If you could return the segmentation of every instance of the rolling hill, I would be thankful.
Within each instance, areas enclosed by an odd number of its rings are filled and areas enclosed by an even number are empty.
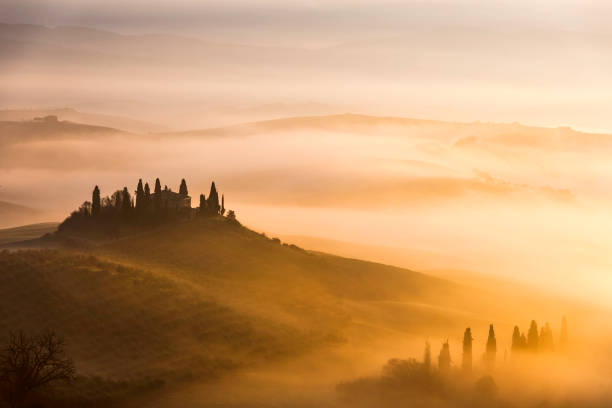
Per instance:
[[[0,201],[0,228],[12,227],[34,222],[41,222],[49,219],[43,211],[19,204],[5,201]]]
[[[64,230],[38,239],[4,245],[0,253],[0,333],[20,329],[28,331],[53,330],[67,338],[69,352],[80,374],[130,383],[150,380],[178,387],[187,382],[231,381],[232,376],[248,373],[290,375],[296,367],[319,369],[330,360],[338,368],[360,372],[363,361],[381,361],[420,350],[425,338],[458,340],[464,326],[485,327],[493,320],[503,342],[517,321],[526,321],[534,313],[542,315],[555,313],[556,301],[524,290],[512,294],[499,288],[477,288],[405,269],[310,251],[271,238],[220,217],[168,223],[110,240],[92,232]],[[42,226],[30,226],[0,234],[21,238]]]
[[[61,121],[65,121],[69,122],[101,127],[119,129],[134,133],[138,133],[161,132],[167,130],[162,126],[126,117],[84,112],[79,111],[71,108],[50,108],[48,109],[14,109],[0,110],[0,121],[5,122],[17,122],[30,121],[36,117],[55,116]]]
[[[4,121],[0,122],[0,145],[38,141],[47,141],[70,140],[79,139],[85,137],[92,138],[116,136],[124,132],[116,129],[57,120],[33,120],[20,122],[10,121]]]
[[[12,228],[0,229],[0,245],[17,242],[35,239],[40,237],[48,233],[52,233],[57,229],[58,223],[50,222],[42,223],[21,226]]]

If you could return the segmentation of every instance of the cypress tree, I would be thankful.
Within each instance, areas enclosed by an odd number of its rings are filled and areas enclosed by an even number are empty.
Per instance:
[[[535,352],[538,350],[539,344],[539,339],[537,323],[533,319],[532,321],[528,332],[527,339],[527,348],[531,351]]]
[[[224,215],[225,211],[224,202],[224,195],[222,195],[221,207],[220,214],[223,215]]]
[[[423,364],[426,370],[430,370],[431,366],[431,350],[430,343],[426,340],[424,354],[424,359]]]
[[[206,206],[206,201],[205,196],[204,194],[200,194],[199,215],[205,215],[207,207]]]
[[[146,182],[144,188],[144,194],[145,210],[149,210],[148,209],[151,203],[151,195],[150,188],[148,182]]]
[[[156,179],[154,190],[154,203],[153,201],[155,211],[159,211],[161,208],[161,185],[160,180],[161,179],[157,178]]]
[[[207,202],[207,207],[210,213],[215,215],[219,213],[220,210],[219,199],[218,195],[214,181],[213,181],[211,185],[211,187],[209,195]]]
[[[515,326],[514,329],[512,336],[512,341],[511,350],[513,353],[521,350],[522,349],[521,334],[518,326]]]
[[[184,195],[188,195],[188,191],[185,179],[183,178],[181,182],[179,190],[179,194]]]
[[[139,212],[143,210],[145,206],[145,194],[143,186],[142,179],[139,179],[136,191],[136,208]]]
[[[131,211],[132,208],[131,197],[127,187],[124,187],[121,198],[121,211],[124,215],[128,215]]]
[[[92,216],[97,216],[100,212],[101,206],[100,191],[98,186],[96,185],[93,191],[92,196],[92,203],[91,212]]]
[[[451,362],[449,344],[447,340],[443,345],[438,358],[438,366],[440,371],[443,372],[448,372],[450,369],[450,364]]]
[[[489,332],[486,347],[486,365],[489,370],[493,369],[495,365],[496,355],[496,341],[494,329],[493,324],[490,324]]]
[[[467,372],[471,372],[472,368],[472,344],[473,340],[471,330],[469,327],[465,329],[463,341],[463,357],[462,366],[463,370]]]

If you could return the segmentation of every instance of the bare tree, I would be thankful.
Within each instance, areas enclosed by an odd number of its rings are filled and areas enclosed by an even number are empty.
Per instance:
[[[32,391],[57,381],[68,381],[73,379],[75,374],[74,366],[71,360],[65,357],[65,341],[52,332],[29,336],[22,332],[10,334],[8,343],[0,351],[0,388],[3,397],[11,407],[21,407]]]

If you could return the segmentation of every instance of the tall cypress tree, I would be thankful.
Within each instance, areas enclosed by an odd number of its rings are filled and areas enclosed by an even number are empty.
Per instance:
[[[538,351],[539,343],[539,339],[537,323],[533,320],[532,320],[527,336],[527,347],[530,351],[534,352]]]
[[[154,199],[153,203],[155,212],[156,211],[160,211],[161,209],[161,185],[160,180],[161,179],[157,178],[156,179],[154,190]]]
[[[138,212],[142,212],[145,206],[145,194],[143,186],[142,179],[139,179],[136,191],[136,201],[135,206]]]
[[[123,192],[122,190],[121,205],[121,212],[125,215],[129,215],[131,211],[132,208],[131,197],[127,187],[124,187]]]
[[[450,369],[450,365],[451,361],[449,345],[448,341],[446,341],[443,345],[438,358],[438,366],[440,371],[443,372],[448,372]]]
[[[462,366],[463,370],[467,372],[471,372],[472,368],[472,344],[473,340],[471,330],[469,327],[465,329],[463,343],[463,357]]]
[[[144,188],[144,194],[145,210],[148,210],[150,206],[151,202],[151,195],[150,188],[148,182],[146,182]]]
[[[491,370],[494,368],[496,359],[496,341],[494,329],[493,324],[490,324],[489,332],[486,347],[486,365],[489,370]]]
[[[225,211],[224,202],[224,195],[222,195],[221,207],[220,212],[221,215],[224,215]]]
[[[179,194],[184,195],[188,195],[188,191],[185,179],[183,178],[181,182],[179,190]]]
[[[205,196],[204,194],[200,194],[199,215],[205,215],[207,211],[207,205],[206,201]]]
[[[511,350],[513,353],[522,350],[521,334],[518,326],[515,326],[513,332],[512,337],[512,341]]]
[[[220,210],[219,199],[214,180],[211,185],[211,187],[209,195],[207,202],[207,207],[209,211],[209,213],[214,214],[218,214]]]
[[[100,191],[98,186],[96,185],[93,191],[92,196],[92,208],[91,212],[92,216],[97,216],[100,212],[101,206]]]
[[[425,368],[425,369],[429,370],[431,367],[431,349],[429,341],[426,341],[425,345],[424,356],[423,364]]]

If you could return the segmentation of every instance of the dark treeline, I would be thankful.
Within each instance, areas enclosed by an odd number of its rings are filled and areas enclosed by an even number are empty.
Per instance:
[[[197,217],[213,217],[226,215],[228,219],[235,221],[235,213],[231,210],[226,212],[224,195],[219,196],[214,180],[207,196],[200,194],[198,207],[192,208],[186,180],[182,179],[177,193],[165,185],[163,189],[159,178],[156,178],[152,192],[149,182],[143,183],[142,178],[138,182],[133,196],[127,187],[116,191],[109,196],[102,197],[100,190],[97,184],[93,189],[91,201],[86,201],[59,226],[59,230],[71,230],[95,226],[102,232],[108,232],[116,230],[118,226],[133,226],[140,227],[153,226],[169,220],[190,219]]]

